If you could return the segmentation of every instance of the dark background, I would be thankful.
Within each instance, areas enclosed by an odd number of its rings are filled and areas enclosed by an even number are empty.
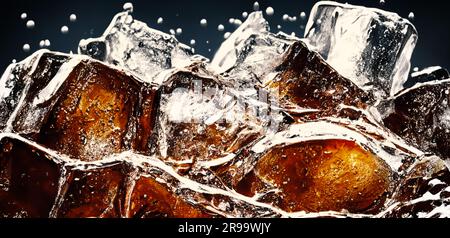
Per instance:
[[[16,0],[12,1],[2,1],[1,5],[0,24],[1,28],[0,61],[0,71],[4,70],[13,59],[21,60],[33,52],[39,49],[39,40],[48,39],[52,42],[49,49],[63,52],[76,51],[79,40],[85,38],[100,36],[108,26],[113,16],[122,9],[123,4],[128,1],[118,0],[82,0],[68,1],[46,0]],[[211,57],[222,41],[224,32],[231,32],[236,28],[227,22],[229,18],[240,18],[243,22],[242,11],[252,12],[254,1],[244,0],[211,1],[203,0],[132,0],[134,7],[134,18],[146,22],[149,26],[167,32],[171,29],[182,28],[184,33],[176,38],[187,45],[192,38],[196,40],[196,53]],[[450,38],[449,27],[450,19],[449,8],[445,5],[445,1],[431,0],[426,1],[420,0],[409,1],[403,0],[386,0],[385,5],[380,5],[379,0],[347,0],[342,2],[379,8],[396,12],[403,17],[407,17],[410,11],[414,12],[416,18],[412,21],[419,33],[419,42],[413,55],[412,66],[421,68],[434,65],[440,65],[446,68],[450,68]],[[297,36],[303,36],[303,30],[301,26],[306,24],[306,20],[302,21],[299,16],[300,12],[305,11],[307,15],[316,1],[310,0],[259,0],[261,10],[265,10],[269,5],[275,9],[275,15],[265,17],[270,22],[272,31],[277,33],[276,25],[281,24],[285,33],[295,32]],[[19,19],[22,12],[26,12],[29,19],[35,20],[36,26],[32,29],[26,29],[26,20]],[[282,14],[287,14],[298,17],[296,22],[282,22]],[[208,27],[203,29],[198,22],[205,17],[208,21]],[[31,44],[31,51],[27,54],[21,49],[25,43]],[[63,25],[69,26],[70,32],[64,35],[59,31]],[[77,21],[73,23],[68,20],[71,13],[75,13],[78,17]],[[164,17],[164,24],[157,26],[156,21],[159,16]],[[217,31],[217,24],[225,25],[225,31],[221,32]]]

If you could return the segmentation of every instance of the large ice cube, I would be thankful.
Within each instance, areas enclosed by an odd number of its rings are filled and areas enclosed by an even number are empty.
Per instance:
[[[417,32],[414,26],[407,20],[398,16],[397,14],[376,9],[325,1],[317,3],[313,8],[305,32],[305,37],[312,48],[320,53],[339,73],[352,80],[359,86],[365,89],[374,91],[378,97],[392,96],[402,88],[403,83],[407,80],[410,68],[410,59],[417,41]]]
[[[116,15],[109,26],[100,38],[81,40],[79,46],[79,53],[89,55],[96,59],[128,69],[131,73],[148,82],[152,82],[154,77],[163,70],[168,69],[174,66],[182,66],[192,53],[192,48],[178,42],[175,37],[149,27],[144,23],[134,19],[129,12],[124,12]]]

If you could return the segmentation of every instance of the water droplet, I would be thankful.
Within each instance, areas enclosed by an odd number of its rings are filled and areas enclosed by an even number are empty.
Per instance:
[[[67,34],[69,32],[69,28],[66,26],[62,26],[61,29],[61,33],[63,34]]]
[[[77,17],[76,14],[71,14],[69,17],[70,22],[76,22],[77,21]]]
[[[306,19],[306,13],[305,12],[301,12],[300,14],[300,18],[303,20]]]
[[[45,40],[41,40],[39,43],[39,47],[42,48],[46,47],[45,46]]]
[[[228,21],[230,24],[234,24],[235,19],[234,18],[230,18]]]
[[[222,24],[218,25],[218,29],[217,27],[218,31],[224,31],[224,25],[223,26]]]
[[[21,19],[24,20],[27,18],[27,13],[22,13],[20,16]]]
[[[210,43],[209,40],[206,40],[206,44],[209,44]]]
[[[234,25],[239,26],[242,24],[242,21],[238,19],[235,19],[234,21]]]
[[[385,4],[385,0],[380,0],[379,4],[380,2],[380,5],[384,5]]]
[[[413,70],[414,72],[418,72],[419,70],[419,68],[418,67],[414,67]]]
[[[282,16],[282,20],[284,21],[288,21],[289,19],[289,15],[285,14]]]
[[[202,27],[206,27],[207,25],[207,20],[205,19],[201,19],[200,24]]]
[[[224,35],[224,39],[228,39],[230,37],[231,33],[230,32],[226,32]]]
[[[23,51],[25,52],[29,52],[31,48],[29,44],[24,44],[23,47]]]
[[[133,9],[133,4],[129,2],[125,3],[123,6],[123,10],[128,12],[129,13],[133,13],[134,7]]]
[[[182,32],[182,28],[177,28],[176,31],[176,35],[181,35],[183,31]]]
[[[248,13],[247,12],[243,12],[242,15],[243,18],[247,18],[248,17]]]
[[[191,39],[190,43],[191,45],[195,45],[196,43],[197,42],[193,39]]]
[[[410,20],[414,20],[415,16],[416,15],[412,12],[410,12],[408,16],[408,17]]]
[[[17,62],[15,58],[14,60],[13,58],[12,63],[16,63]]]
[[[170,29],[169,31],[171,35],[175,35],[176,33],[174,29]]]
[[[31,29],[35,27],[35,22],[32,20],[28,20],[26,24],[26,27],[29,29]]]
[[[283,27],[281,25],[277,25],[277,29],[281,29]]]
[[[47,39],[43,42],[45,42],[45,47],[50,47],[51,45],[51,44],[50,40]]]
[[[163,25],[164,19],[161,17],[159,17],[157,20],[157,24],[161,25],[162,23]]]
[[[296,35],[296,33],[295,32],[291,32],[291,36],[295,37]]]
[[[292,22],[293,22],[297,21],[297,17],[295,16],[291,17],[289,17],[289,21]]]
[[[258,2],[254,2],[253,7],[254,11],[258,11],[260,6]]]
[[[268,16],[272,16],[274,13],[274,9],[271,7],[269,7],[266,9],[266,13]]]
[[[208,49],[208,52],[211,52],[211,49]]]

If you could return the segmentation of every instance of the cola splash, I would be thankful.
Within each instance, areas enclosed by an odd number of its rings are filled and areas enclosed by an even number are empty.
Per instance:
[[[80,41],[79,54],[68,54],[40,50],[23,61],[9,66],[0,81],[0,216],[6,217],[450,217],[450,177],[448,160],[450,139],[449,74],[445,69],[433,67],[409,76],[410,60],[417,38],[417,31],[411,23],[396,14],[380,10],[330,2],[319,2],[314,6],[303,39],[281,33],[272,33],[261,12],[253,12],[224,42],[211,61],[194,53],[192,48],[177,41],[174,36],[153,29],[132,17],[133,6],[129,4],[114,18],[102,37]]]

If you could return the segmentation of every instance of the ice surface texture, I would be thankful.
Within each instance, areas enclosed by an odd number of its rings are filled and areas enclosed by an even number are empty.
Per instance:
[[[359,86],[366,90],[372,90],[378,98],[391,96],[402,89],[403,83],[407,80],[410,68],[410,59],[418,38],[415,27],[407,20],[398,16],[397,14],[382,10],[324,1],[316,4],[313,8],[305,30],[305,37],[313,50],[318,52],[342,75],[349,78]]]

